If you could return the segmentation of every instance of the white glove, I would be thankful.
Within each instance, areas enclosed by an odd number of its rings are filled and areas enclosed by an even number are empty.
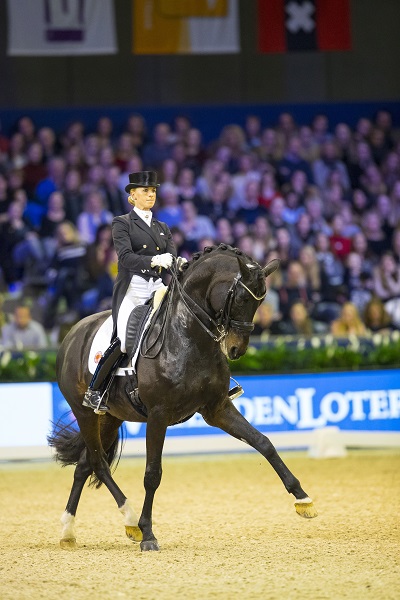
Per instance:
[[[171,267],[173,261],[173,257],[172,254],[168,253],[164,253],[164,254],[153,256],[152,260],[151,261],[151,267],[153,268],[157,266],[161,267],[166,269]]]
[[[186,258],[182,257],[178,257],[177,260],[177,266],[179,271],[181,272],[183,269],[183,265],[188,262]]]

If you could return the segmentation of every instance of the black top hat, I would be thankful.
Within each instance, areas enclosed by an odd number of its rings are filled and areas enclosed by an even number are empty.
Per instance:
[[[125,190],[128,194],[132,188],[143,187],[158,187],[160,184],[157,183],[157,173],[154,171],[142,171],[129,174],[129,184],[125,188]]]

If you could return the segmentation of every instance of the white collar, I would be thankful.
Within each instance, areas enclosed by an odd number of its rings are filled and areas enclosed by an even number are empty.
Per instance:
[[[151,226],[152,216],[152,212],[148,210],[142,210],[135,206],[133,209],[136,214],[150,227]]]

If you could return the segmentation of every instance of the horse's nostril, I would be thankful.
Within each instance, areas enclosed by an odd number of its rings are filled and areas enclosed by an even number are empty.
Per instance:
[[[237,359],[239,356],[239,352],[237,347],[232,347],[231,350],[231,355],[232,359]]]

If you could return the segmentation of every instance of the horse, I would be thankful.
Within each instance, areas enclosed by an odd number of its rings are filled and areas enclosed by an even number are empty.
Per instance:
[[[111,312],[105,311],[85,317],[72,328],[61,343],[57,356],[56,371],[59,387],[74,415],[79,429],[58,423],[49,437],[49,444],[55,448],[55,458],[64,465],[76,465],[71,491],[62,517],[61,548],[76,548],[75,519],[82,490],[87,480],[93,486],[105,485],[113,496],[124,519],[126,536],[139,543],[142,551],[158,551],[160,547],[153,532],[152,513],[154,496],[162,478],[162,451],[167,428],[199,412],[209,425],[217,427],[254,448],[268,461],[280,478],[285,488],[295,499],[295,509],[300,516],[311,518],[317,515],[313,502],[284,463],[269,439],[248,423],[229,397],[230,372],[228,359],[234,360],[245,354],[253,326],[254,313],[267,293],[266,280],[279,266],[279,261],[275,259],[263,267],[236,248],[221,244],[196,253],[180,270],[173,264],[171,283],[148,331],[136,364],[139,397],[145,410],[139,410],[127,396],[125,377],[115,377],[110,387],[108,402],[109,411],[100,416],[81,404],[91,376],[88,367],[88,354],[94,335]],[[139,519],[124,494],[113,479],[110,466],[119,458],[120,427],[124,421],[146,422],[146,462],[144,478],[145,497]]]

